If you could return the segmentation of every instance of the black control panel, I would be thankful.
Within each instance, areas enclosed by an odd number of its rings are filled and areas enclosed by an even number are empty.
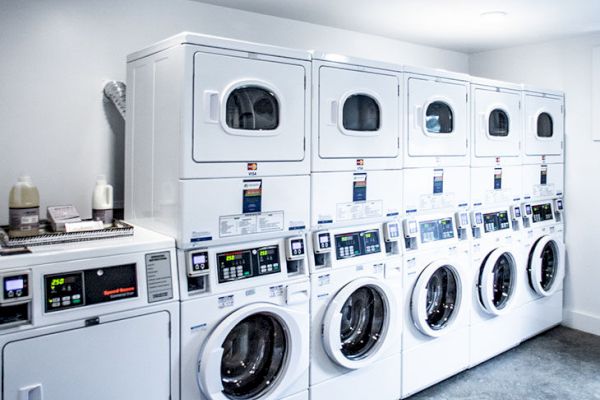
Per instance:
[[[487,213],[483,214],[484,229],[486,233],[491,232],[502,230],[510,228],[509,217],[507,211],[501,211],[497,212]]]
[[[17,274],[19,275],[5,276],[2,279],[3,301],[8,302],[15,302],[21,299],[25,299],[29,297],[29,274]]]
[[[240,250],[231,251],[217,254],[218,274],[218,279],[219,283],[229,282],[264,275],[281,272],[281,267],[279,249],[278,245],[269,246]]]
[[[337,260],[372,254],[381,252],[380,238],[378,229],[369,230],[335,235],[336,254]]]
[[[425,243],[442,240],[450,239],[455,238],[453,221],[451,217],[434,220],[419,222],[419,226],[421,234],[421,242]]]
[[[552,207],[550,203],[543,203],[545,204],[533,205],[532,208],[532,218],[534,223],[546,221],[553,219]]]
[[[209,259],[207,251],[201,251],[199,252],[195,252],[191,254],[191,268],[193,273],[201,273],[209,270]]]
[[[45,312],[51,312],[126,299],[138,296],[136,264],[127,264],[65,273],[44,275],[45,297]]]
[[[300,238],[296,239],[292,239],[290,242],[291,254],[293,256],[301,256],[305,254],[304,241],[304,239]]]
[[[331,244],[330,234],[328,232],[318,233],[318,245],[319,249],[323,250],[330,249],[332,245]]]

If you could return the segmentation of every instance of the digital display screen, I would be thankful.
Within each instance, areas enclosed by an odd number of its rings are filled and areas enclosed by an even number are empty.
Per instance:
[[[196,264],[202,264],[206,263],[206,255],[204,254],[200,254],[202,255],[195,255],[193,258],[193,263]]]
[[[354,232],[335,235],[336,253],[337,260],[342,259],[355,257],[377,253],[381,251],[379,234],[379,230],[368,230],[366,231]]]
[[[218,274],[218,279],[219,283],[235,281],[261,275],[280,272],[281,268],[279,256],[279,247],[276,245],[271,246],[234,251],[217,254]]]
[[[461,213],[460,216],[461,225],[464,227],[468,225],[468,218],[466,213]]]
[[[527,204],[525,207],[525,211],[526,215],[530,215],[532,214],[531,205]]]
[[[444,240],[454,238],[454,230],[452,218],[449,217],[436,220],[424,221],[419,223],[421,234],[421,242],[426,243],[434,241]]]
[[[22,290],[24,287],[24,280],[19,278],[18,279],[14,279],[8,280],[5,281],[5,290],[7,291],[11,291]]]
[[[552,220],[553,218],[552,208],[550,203],[544,203],[546,204],[534,205],[532,207],[533,214],[532,218],[534,223]]]
[[[390,224],[389,227],[389,234],[391,238],[395,238],[399,236],[398,224]]]
[[[483,214],[484,226],[484,230],[487,234],[487,232],[492,232],[506,229],[510,228],[510,225],[507,211],[501,211],[497,212]]]
[[[515,207],[514,209],[514,213],[516,218],[520,218],[521,216],[521,211],[519,207]]]
[[[562,200],[558,200],[557,202],[557,206],[558,210],[562,210],[563,209],[563,205]]]

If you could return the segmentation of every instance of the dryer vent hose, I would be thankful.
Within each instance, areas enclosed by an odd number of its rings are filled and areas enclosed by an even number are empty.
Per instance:
[[[105,85],[103,90],[104,94],[114,105],[124,119],[126,114],[126,87],[125,83],[118,81],[108,81]]]

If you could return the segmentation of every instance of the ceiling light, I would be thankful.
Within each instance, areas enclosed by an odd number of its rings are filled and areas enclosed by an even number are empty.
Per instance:
[[[480,14],[480,16],[484,21],[489,22],[497,22],[501,21],[507,16],[507,12],[499,10],[495,10],[493,11],[487,11]]]

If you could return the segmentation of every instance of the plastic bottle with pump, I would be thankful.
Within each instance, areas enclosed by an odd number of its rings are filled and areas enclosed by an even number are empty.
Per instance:
[[[40,202],[38,189],[33,183],[30,177],[25,175],[20,177],[15,185],[11,189],[9,196],[9,235],[14,237],[31,236],[39,234],[39,212]]]
[[[93,193],[92,206],[92,219],[101,221],[106,225],[112,225],[113,221],[113,187],[107,183],[105,176],[101,175],[97,178],[95,189]]]

